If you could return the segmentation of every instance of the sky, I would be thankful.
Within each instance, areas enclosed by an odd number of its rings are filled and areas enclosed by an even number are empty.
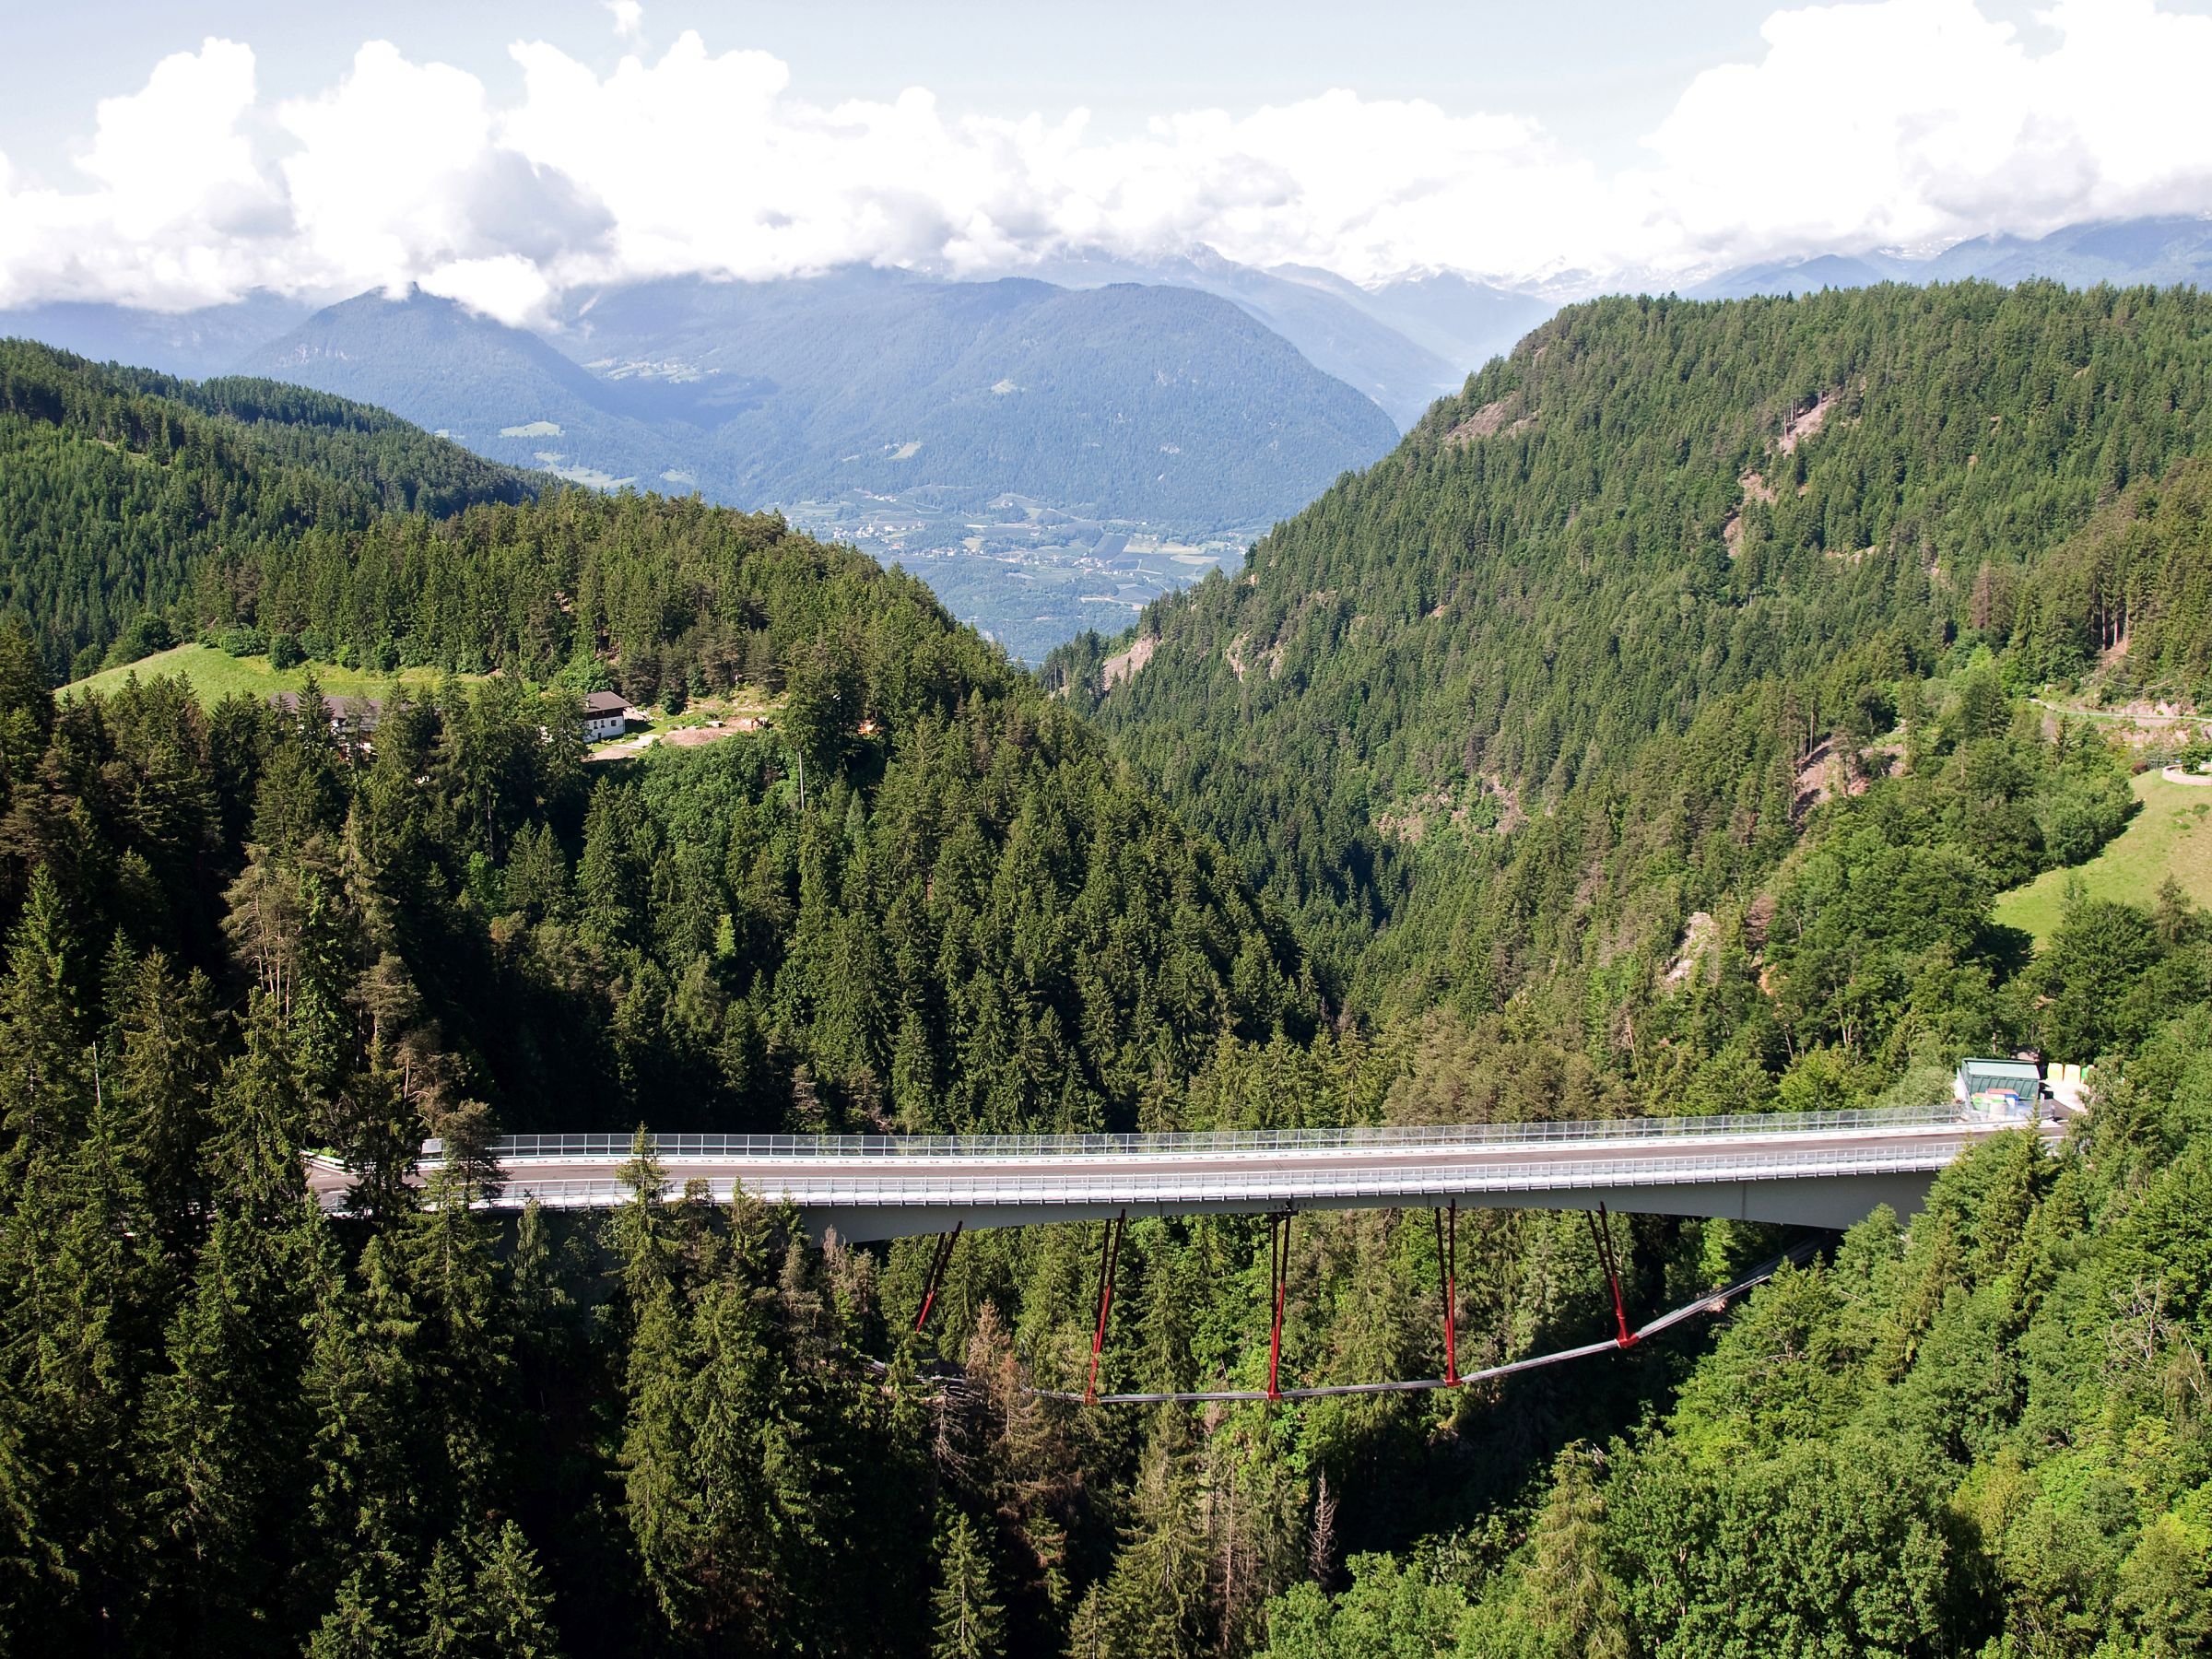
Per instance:
[[[1441,268],[1509,283],[1674,285],[1753,260],[1882,247],[1926,253],[1962,238],[2154,212],[2212,213],[2212,127],[2199,113],[2212,74],[2212,0],[1901,0],[1808,6],[1707,0],[1341,4],[1051,0],[751,0],[737,6],[665,0],[406,0],[335,7],[248,0],[0,1],[0,307],[73,298],[182,310],[265,288],[321,298],[416,283],[512,322],[529,322],[573,288],[688,272],[763,279],[862,262],[984,276],[1086,249],[1141,260],[1207,246],[1242,263],[1316,265],[1359,282]]]

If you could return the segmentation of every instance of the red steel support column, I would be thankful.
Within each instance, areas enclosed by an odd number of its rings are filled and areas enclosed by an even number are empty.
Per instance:
[[[1101,1244],[1101,1265],[1094,1339],[1085,1395],[1086,1405],[1094,1402],[1103,1341],[1107,1328],[1121,1237],[1125,1224],[1125,1210],[1107,1223]]]
[[[1439,1263],[1442,1294],[1446,1386],[1455,1387],[1459,1384],[1455,1351],[1456,1302],[1456,1199],[1449,1204],[1450,1226],[1447,1233],[1443,1211],[1431,1211],[1437,1231]]]
[[[1267,1388],[1267,1399],[1276,1400],[1280,1398],[1278,1383],[1281,1335],[1284,1319],[1290,1237],[1291,1213],[1286,1210],[1280,1217],[1270,1219],[1273,1312]]]
[[[956,1220],[954,1230],[941,1236],[933,1258],[925,1287],[925,1292],[913,1328],[916,1335],[923,1331],[940,1288],[943,1276],[948,1265],[953,1246],[964,1224],[963,1218]]]
[[[1619,1277],[1618,1260],[1613,1247],[1609,1218],[1605,1206],[1601,1204],[1595,1216],[1586,1212],[1598,1250],[1601,1264],[1608,1278],[1617,1324],[1617,1346],[1623,1348],[1633,1347],[1638,1339],[1626,1324],[1624,1300]]]

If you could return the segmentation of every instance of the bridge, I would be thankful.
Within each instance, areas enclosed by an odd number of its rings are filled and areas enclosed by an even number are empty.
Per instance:
[[[1845,1229],[1886,1203],[1904,1216],[1919,1210],[1936,1174],[1976,1145],[2007,1130],[2057,1135],[2079,1092],[2061,1096],[2050,1116],[2032,1093],[1962,1090],[1957,1102],[1915,1109],[1467,1125],[1106,1135],[651,1135],[666,1188],[727,1202],[737,1193],[795,1208],[807,1230],[858,1242],[931,1233],[939,1236],[913,1329],[924,1327],[960,1230],[1103,1219],[1089,1376],[1083,1392],[1030,1387],[1030,1393],[1086,1404],[1147,1404],[1288,1399],[1451,1388],[1623,1348],[1751,1290],[1779,1264],[1631,1330],[1608,1215],[1614,1210]],[[1272,1313],[1265,1389],[1100,1394],[1098,1385],[1123,1232],[1129,1215],[1259,1214],[1268,1216]],[[1438,1231],[1443,1377],[1281,1388],[1279,1372],[1292,1215],[1304,1209],[1430,1207]],[[1462,1374],[1456,1368],[1456,1213],[1464,1206],[1583,1210],[1611,1290],[1614,1336]],[[507,1136],[494,1143],[501,1183],[480,1201],[488,1207],[607,1208],[632,1201],[633,1137],[601,1134]],[[355,1178],[340,1162],[310,1157],[310,1187],[330,1210],[346,1207]],[[425,1174],[440,1167],[441,1147],[425,1145]]]
[[[1936,1174],[1974,1145],[2002,1131],[2034,1126],[2048,1136],[2059,1129],[2030,1103],[1999,1109],[1950,1102],[1918,1109],[1397,1128],[1355,1128],[1115,1135],[657,1135],[653,1146],[675,1193],[693,1185],[725,1203],[737,1189],[771,1204],[791,1203],[817,1236],[829,1229],[855,1242],[946,1231],[1150,1215],[1273,1214],[1323,1209],[1441,1206],[1611,1210],[1843,1229],[1886,1202],[1902,1215],[1918,1210]],[[544,1135],[505,1137],[494,1144],[504,1184],[486,1202],[496,1207],[604,1208],[628,1202],[633,1191],[620,1173],[633,1153],[629,1135]],[[342,1164],[312,1158],[309,1183],[327,1208],[343,1208],[353,1181]],[[437,1168],[437,1143],[429,1144],[424,1167]]]

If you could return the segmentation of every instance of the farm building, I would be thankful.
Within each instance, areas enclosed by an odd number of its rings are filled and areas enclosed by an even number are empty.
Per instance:
[[[347,696],[324,698],[330,730],[346,747],[367,748],[382,717],[382,704],[376,699]],[[298,716],[301,694],[287,691],[272,694],[267,701],[285,714]]]
[[[589,742],[623,735],[630,720],[637,717],[635,710],[621,694],[609,691],[597,691],[586,695],[582,701],[585,737]]]

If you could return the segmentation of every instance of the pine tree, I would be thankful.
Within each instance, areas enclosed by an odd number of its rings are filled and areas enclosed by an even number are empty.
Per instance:
[[[1574,1446],[1564,1452],[1554,1465],[1552,1492],[1534,1528],[1527,1583],[1535,1624],[1546,1633],[1552,1653],[1597,1659],[1624,1659],[1631,1650],[1628,1623],[1619,1593],[1604,1563],[1603,1498],[1592,1475],[1589,1447]]]
[[[366,1559],[341,1581],[331,1606],[304,1647],[306,1659],[391,1659],[404,1650],[389,1585],[400,1565],[394,1558],[376,1554]]]
[[[998,1659],[1006,1653],[1004,1607],[994,1598],[991,1564],[981,1535],[965,1513],[956,1511],[944,1533],[939,1551],[939,1583],[931,1598],[935,1623],[932,1659]]]
[[[76,943],[58,886],[43,865],[33,873],[21,914],[9,939],[7,972],[0,986],[0,1132],[6,1143],[0,1154],[0,1190],[16,1191],[24,1170],[38,1156],[64,1146],[76,1135],[89,1103],[90,1066],[73,970]]]
[[[204,1147],[209,1181],[218,1201],[244,1206],[259,1216],[271,1218],[289,1212],[303,1199],[306,1186],[302,1159],[306,1111],[287,1025],[276,1001],[258,992],[251,999],[243,1023],[244,1052],[227,1064],[213,1105],[214,1128]]]
[[[535,1556],[516,1523],[506,1521],[485,1552],[475,1581],[475,1626],[479,1632],[477,1652],[488,1659],[556,1659],[559,1650],[551,1617],[554,1596],[545,1586]]]

